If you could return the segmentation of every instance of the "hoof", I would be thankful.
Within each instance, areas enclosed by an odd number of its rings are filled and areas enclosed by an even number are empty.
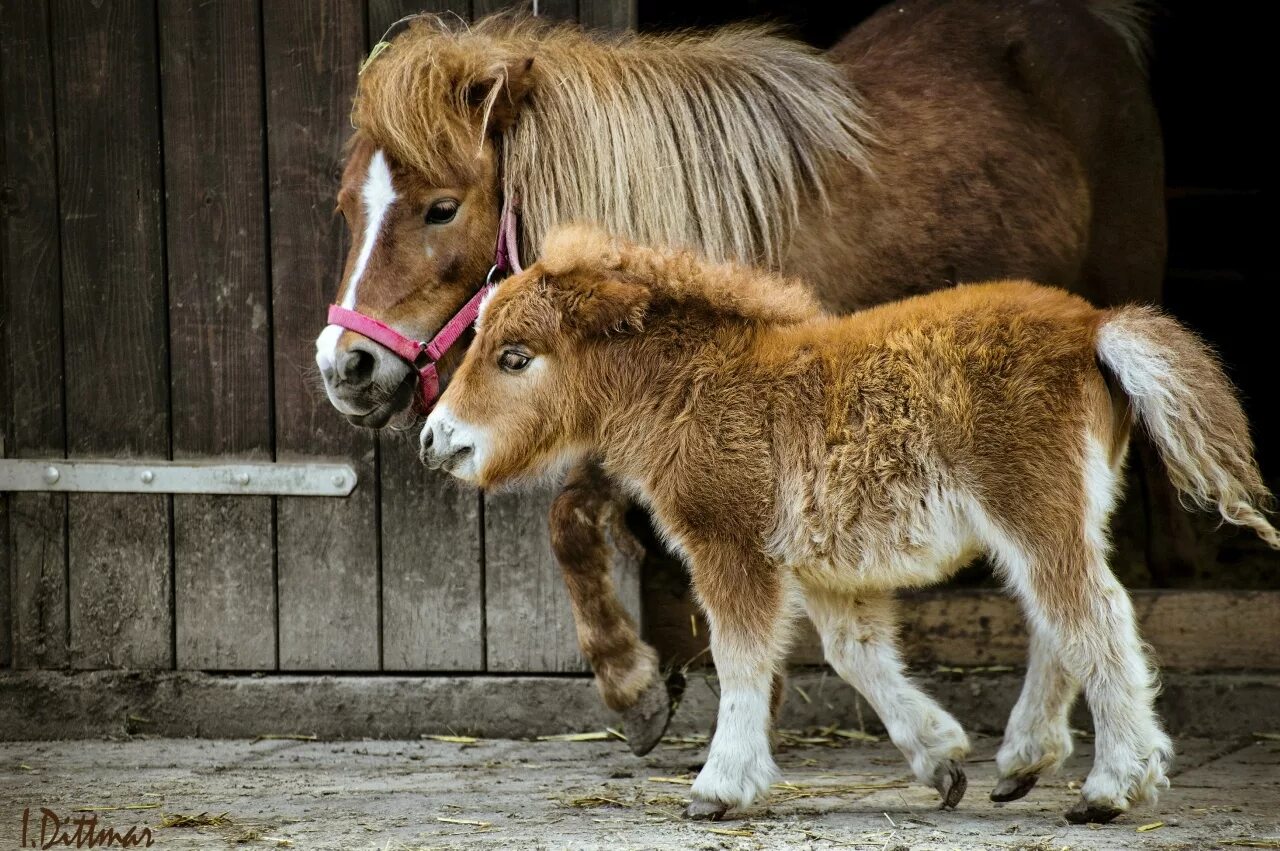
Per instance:
[[[967,777],[960,763],[954,760],[948,760],[939,766],[934,776],[934,786],[942,796],[941,809],[955,809],[962,799],[967,788]]]
[[[729,809],[727,805],[713,801],[705,801],[694,799],[685,807],[684,816],[692,820],[698,820],[721,821]]]
[[[648,686],[633,705],[622,712],[623,721],[629,747],[636,756],[645,756],[659,743],[669,724],[685,687],[684,677],[676,672],[665,682],[655,681]]]
[[[1038,780],[1038,774],[1029,774],[1027,775],[1017,775],[1001,778],[990,795],[991,801],[999,803],[1009,802],[1023,798],[1034,788]]]
[[[1073,824],[1082,824],[1091,823],[1104,824],[1110,822],[1124,811],[1105,804],[1094,804],[1082,799],[1065,813],[1066,820]]]

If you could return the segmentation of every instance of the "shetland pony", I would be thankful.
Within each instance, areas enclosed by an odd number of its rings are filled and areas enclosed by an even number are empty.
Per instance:
[[[526,256],[538,256],[547,229],[567,220],[591,221],[644,244],[688,247],[712,258],[764,264],[807,280],[812,297],[835,313],[968,281],[1017,276],[1063,286],[1101,303],[1159,300],[1165,247],[1162,147],[1141,61],[1143,33],[1133,0],[904,0],[885,7],[824,54],[758,26],[736,26],[703,34],[608,35],[521,16],[490,17],[471,26],[427,16],[417,18],[362,68],[351,118],[356,127],[337,199],[352,239],[336,301],[418,340],[429,340],[480,287],[492,263],[503,202],[519,206],[518,242]],[[623,712],[630,747],[643,754],[659,740],[670,713],[656,652],[643,642],[612,585],[608,531],[626,509],[627,496],[589,460],[569,474],[551,513],[551,539],[568,588],[581,645],[607,705]],[[417,371],[369,337],[330,324],[318,336],[316,358],[330,400],[352,423],[377,429],[411,408]],[[456,352],[439,364],[445,379],[459,360]]]
[[[967,285],[837,318],[822,316],[806,288],[767,273],[621,244],[590,228],[570,228],[553,234],[539,263],[497,287],[481,310],[476,339],[420,436],[427,463],[490,489],[592,458],[650,509],[661,534],[687,561],[696,595],[707,615],[721,692],[718,725],[688,813],[711,818],[751,805],[775,780],[768,735],[771,680],[784,661],[792,622],[802,605],[821,634],[828,663],[868,699],[921,782],[935,786],[950,807],[964,794],[967,738],[957,721],[906,677],[895,639],[894,590],[941,582],[979,553],[992,557],[1030,622],[1034,660],[997,757],[1004,796],[1020,795],[1071,753],[1068,710],[1083,687],[1097,731],[1095,762],[1068,820],[1103,822],[1158,794],[1173,749],[1153,710],[1157,678],[1139,637],[1129,596],[1107,566],[1108,520],[1117,498],[1130,427],[1136,421],[1150,433],[1180,494],[1280,548],[1280,536],[1261,512],[1271,499],[1254,462],[1246,417],[1214,355],[1190,332],[1152,307],[1099,310],[1075,295],[1021,281]]]

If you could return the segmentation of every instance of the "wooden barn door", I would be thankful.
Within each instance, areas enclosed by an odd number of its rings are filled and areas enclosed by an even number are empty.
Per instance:
[[[24,668],[171,668],[228,671],[550,672],[583,670],[563,583],[550,551],[545,521],[551,492],[484,499],[418,464],[413,434],[352,429],[329,405],[313,371],[313,343],[341,274],[348,239],[333,209],[358,64],[385,30],[403,15],[426,10],[477,18],[506,4],[391,0],[175,0],[158,3],[0,0],[4,186],[0,334],[3,441],[0,458],[282,463],[330,459],[352,464],[360,483],[348,498],[187,494],[13,493],[0,498],[0,665]],[[544,0],[538,13],[610,28],[634,26],[634,1]],[[633,613],[639,610],[639,577],[619,576],[618,586]]]

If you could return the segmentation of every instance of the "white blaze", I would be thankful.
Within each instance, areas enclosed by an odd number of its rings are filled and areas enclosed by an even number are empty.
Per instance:
[[[350,277],[347,282],[341,306],[349,310],[355,308],[357,287],[364,273],[377,242],[386,212],[397,198],[392,181],[392,176],[383,151],[377,149],[370,161],[361,194],[365,216],[365,230],[360,251]],[[332,368],[336,360],[338,341],[345,329],[336,325],[327,325],[316,340],[316,361],[322,371]]]

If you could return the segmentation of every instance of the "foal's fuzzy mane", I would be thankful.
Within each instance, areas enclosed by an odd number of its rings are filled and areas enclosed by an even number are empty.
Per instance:
[[[611,279],[615,278],[644,287],[649,293],[648,310],[684,317],[696,312],[769,325],[791,325],[821,316],[821,309],[808,287],[802,281],[786,278],[769,271],[732,262],[711,262],[693,252],[654,248],[627,243],[591,225],[556,226],[548,234],[543,254],[532,271],[551,277]]]
[[[431,177],[463,173],[479,154],[488,132],[498,136],[505,192],[519,199],[524,253],[537,256],[548,229],[559,221],[592,221],[619,235],[647,244],[696,249],[710,258],[779,265],[803,202],[824,199],[827,168],[841,161],[869,170],[870,122],[844,72],[816,51],[762,26],[734,26],[703,34],[605,35],[521,15],[497,15],[470,27],[430,15],[416,20],[362,71],[353,117],[359,130],[398,160]],[[531,56],[534,64],[517,81],[513,76]],[[506,110],[514,113],[514,121],[497,120]]]

